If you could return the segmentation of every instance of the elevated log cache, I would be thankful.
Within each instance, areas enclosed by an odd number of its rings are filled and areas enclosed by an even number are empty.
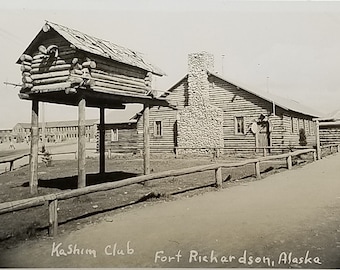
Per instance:
[[[166,100],[155,99],[151,94],[151,72],[161,76],[165,74],[149,64],[136,52],[82,33],[78,31],[59,25],[47,21],[42,29],[20,57],[17,63],[21,64],[22,86],[19,96],[22,99],[30,100],[34,103],[39,101],[58,104],[77,106],[79,115],[78,136],[78,187],[86,187],[85,156],[85,107],[95,107],[101,109],[101,125],[104,126],[104,108],[115,109],[124,109],[126,103],[140,103],[149,105],[167,105]],[[31,164],[32,176],[31,187],[35,189],[35,175],[36,165],[33,158]],[[105,172],[104,148],[101,146],[100,172]],[[37,147],[31,150],[31,155],[35,156]],[[101,136],[102,140],[106,139]]]

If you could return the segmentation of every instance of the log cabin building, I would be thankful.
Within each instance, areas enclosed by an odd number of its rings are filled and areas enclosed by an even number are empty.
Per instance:
[[[159,106],[151,108],[150,113],[151,137],[150,142],[152,151],[173,151],[176,147],[179,152],[205,151],[212,148],[224,148],[227,153],[229,149],[249,149],[267,148],[272,151],[276,148],[292,148],[300,146],[300,130],[304,129],[306,135],[307,147],[315,146],[315,123],[312,119],[320,115],[316,112],[294,101],[272,95],[268,93],[260,94],[240,86],[218,75],[213,71],[214,65],[213,55],[203,52],[188,55],[188,73],[178,82],[161,96],[177,107],[174,109]],[[142,118],[138,123],[138,134],[142,134]]]
[[[139,105],[138,107],[133,107],[132,110],[116,111],[111,113],[106,116],[105,131],[105,148],[108,152],[113,153],[137,153],[138,150],[137,145],[138,139],[137,126],[138,112],[141,110]],[[99,149],[99,131],[96,136],[97,140],[97,149]],[[99,121],[97,121],[97,130],[99,130]]]
[[[105,173],[105,135],[104,131],[105,119],[105,109],[125,109],[125,104],[134,103],[144,104],[145,130],[148,130],[149,116],[148,112],[150,106],[155,105],[169,106],[166,100],[155,96],[155,90],[151,88],[153,75],[160,76],[166,75],[163,71],[151,64],[138,52],[115,44],[109,41],[101,39],[61,25],[47,21],[37,35],[28,46],[18,60],[16,64],[21,64],[22,79],[23,83],[19,94],[19,98],[32,101],[30,172],[30,182],[31,193],[37,193],[37,173],[39,130],[38,122],[39,112],[39,102],[46,102],[74,106],[78,106],[78,187],[86,186],[85,155],[85,107],[91,107],[98,108],[100,113],[100,147],[99,170],[101,174]],[[144,133],[144,173],[146,174],[150,172],[149,157],[148,131]]]
[[[324,117],[320,118],[317,119],[319,123],[319,128],[320,144],[321,146],[325,145],[336,144],[340,144],[340,110],[335,111],[329,114]]]

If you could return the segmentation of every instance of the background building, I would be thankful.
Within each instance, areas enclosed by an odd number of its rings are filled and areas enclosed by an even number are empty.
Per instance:
[[[10,141],[12,132],[12,129],[0,129],[0,143],[5,143]]]
[[[45,122],[45,134],[46,142],[61,142],[75,140],[78,138],[78,120],[72,121],[65,121]],[[31,123],[19,123],[14,126],[12,133],[12,137],[14,141],[19,143],[30,140],[30,135]],[[96,124],[97,119],[92,120],[85,120],[86,130],[86,137],[87,141],[94,141],[96,137],[96,131],[97,133],[95,122]],[[42,123],[39,123],[39,130],[40,138],[42,141]]]

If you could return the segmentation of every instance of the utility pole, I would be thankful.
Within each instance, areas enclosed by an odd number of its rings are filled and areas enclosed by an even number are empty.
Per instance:
[[[224,75],[224,59],[225,55],[223,53],[222,55],[222,78]]]

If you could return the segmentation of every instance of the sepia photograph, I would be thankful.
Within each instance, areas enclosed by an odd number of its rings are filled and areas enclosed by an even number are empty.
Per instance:
[[[145,0],[31,0],[13,0],[0,3],[0,268],[213,268],[340,269],[340,35],[340,1],[315,1]]]

